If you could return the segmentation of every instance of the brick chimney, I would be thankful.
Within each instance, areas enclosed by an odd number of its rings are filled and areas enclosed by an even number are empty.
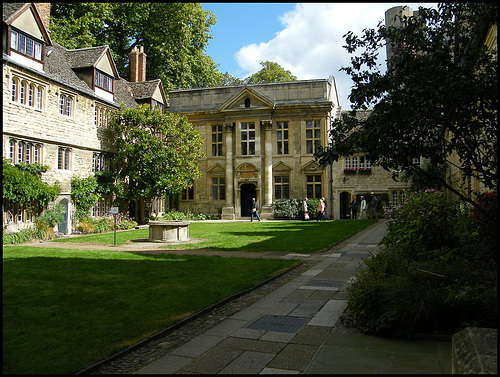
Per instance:
[[[129,54],[129,71],[130,75],[129,82],[141,82],[146,81],[146,56],[143,46],[139,46],[139,52],[135,46]]]
[[[35,3],[43,23],[47,31],[50,32],[49,25],[50,27],[50,9],[51,3]]]

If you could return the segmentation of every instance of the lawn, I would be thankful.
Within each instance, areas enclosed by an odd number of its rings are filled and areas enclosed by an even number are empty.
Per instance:
[[[98,251],[20,246],[4,246],[3,259],[3,374],[28,373],[75,373],[231,295],[246,289],[298,263],[290,260],[247,258],[224,258],[216,256],[158,255],[120,252],[115,250]],[[375,221],[330,221],[326,222],[249,222],[219,223],[193,222],[190,226],[190,237],[207,239],[211,241],[185,245],[190,248],[223,250],[281,251],[299,253],[308,253],[322,251]],[[114,233],[59,239],[59,241],[113,244]],[[123,244],[130,240],[148,238],[148,229],[117,232],[117,244]]]
[[[191,239],[207,239],[211,241],[183,245],[165,246],[165,248],[177,248],[202,249],[232,251],[281,251],[293,253],[308,253],[325,251],[332,245],[337,243],[373,223],[376,220],[345,220],[347,221],[306,222],[302,221],[266,222],[192,222],[189,227]],[[114,245],[114,233],[101,234],[59,239],[54,242],[82,242],[97,243]],[[149,229],[144,229],[116,232],[116,245],[124,244],[129,240],[148,239]]]
[[[273,259],[229,258],[200,256],[150,255],[108,251],[91,251],[14,246],[4,247],[3,260],[3,374],[17,374],[74,373],[131,345],[226,297],[251,287],[299,262],[289,260]]]

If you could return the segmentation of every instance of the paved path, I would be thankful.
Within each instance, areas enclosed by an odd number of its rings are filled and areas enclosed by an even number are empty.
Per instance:
[[[346,288],[353,282],[356,269],[371,252],[377,252],[380,240],[386,235],[386,223],[381,221],[321,255],[300,256],[317,262],[312,268],[248,307],[242,310],[156,361],[136,371],[140,374],[283,374],[403,373],[451,373],[451,341],[418,340],[408,341],[337,332],[335,325],[347,306]],[[280,258],[297,258],[295,254],[286,254]]]

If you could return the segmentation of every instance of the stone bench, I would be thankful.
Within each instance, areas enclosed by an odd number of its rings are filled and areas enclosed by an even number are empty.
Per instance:
[[[189,221],[173,220],[168,221],[149,221],[149,241],[154,242],[182,242],[190,240],[189,235]]]
[[[452,374],[497,374],[497,329],[485,328],[477,328],[471,327],[462,330],[453,335],[452,340]]]

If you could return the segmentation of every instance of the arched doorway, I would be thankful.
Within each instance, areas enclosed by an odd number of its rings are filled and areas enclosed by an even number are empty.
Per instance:
[[[252,198],[256,198],[256,186],[253,184],[243,184],[241,187],[240,191],[241,209],[241,217],[250,217],[251,215]]]
[[[341,193],[340,194],[340,198],[339,202],[340,206],[340,219],[349,219],[351,218],[350,213],[350,193],[348,192],[343,192]]]
[[[58,203],[64,208],[63,215],[63,220],[62,222],[58,224],[58,231],[66,235],[69,234],[68,226],[69,222],[69,202],[68,200],[64,198]]]

